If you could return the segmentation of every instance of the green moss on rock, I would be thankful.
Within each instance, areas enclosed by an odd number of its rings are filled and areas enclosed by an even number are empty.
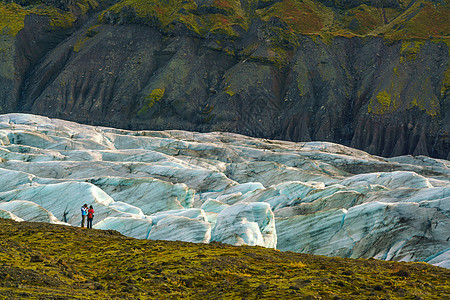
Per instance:
[[[27,15],[32,14],[43,16],[47,16],[49,19],[49,25],[56,29],[60,28],[65,29],[72,27],[78,15],[82,15],[87,13],[89,9],[97,8],[100,5],[94,0],[79,0],[71,3],[67,9],[68,10],[62,10],[53,6],[49,2],[49,5],[42,5],[24,6],[14,3],[6,3],[0,0],[0,34],[15,36],[24,26],[24,20]]]
[[[146,112],[147,110],[153,106],[156,102],[160,101],[163,97],[165,92],[165,88],[161,88],[163,89],[156,89],[152,90],[150,94],[146,97],[145,98],[145,102],[144,107],[138,112],[141,113]]]
[[[416,59],[417,55],[420,51],[421,47],[424,45],[425,41],[422,40],[420,41],[403,40],[402,43],[400,53],[401,54],[400,61],[402,63],[412,60]]]
[[[6,35],[10,35],[15,36],[24,26],[24,20],[26,15],[31,12],[26,10],[21,7],[21,6],[14,3],[10,3],[6,4],[0,1],[0,33]]]
[[[383,90],[377,94],[375,98],[370,100],[368,107],[368,112],[370,113],[379,114],[383,114],[390,113],[394,111],[398,108],[399,102],[399,95],[395,93],[390,92],[392,91]]]
[[[328,6],[317,0],[288,0],[272,1],[240,0],[217,0],[205,2],[190,0],[171,0],[159,1],[121,0],[100,14],[99,21],[113,24],[144,23],[151,25],[168,34],[180,34],[180,30],[184,30],[196,36],[231,41],[244,37],[252,24],[258,24],[258,38],[268,43],[277,54],[274,63],[284,65],[284,51],[298,47],[300,35],[308,35],[315,38],[320,36],[324,43],[330,46],[335,37],[380,36],[390,41],[414,41],[415,46],[431,36],[438,40],[448,39],[449,23],[446,17],[449,13],[448,5],[440,3],[433,4],[424,0],[418,0],[410,5],[388,6],[378,3],[368,3],[338,9]],[[414,59],[415,55],[412,51],[421,49],[417,46],[408,50],[402,60]],[[438,24],[431,24],[434,19]]]

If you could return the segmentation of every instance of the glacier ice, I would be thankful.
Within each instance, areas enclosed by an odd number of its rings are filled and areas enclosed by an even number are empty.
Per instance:
[[[64,222],[73,225],[78,225],[81,219],[80,214],[80,209],[83,204],[94,205],[97,219],[102,219],[108,216],[134,215],[127,212],[121,211],[113,207],[115,202],[112,198],[99,188],[92,184],[84,182],[70,182],[42,185],[36,185],[4,192],[0,192],[0,202],[5,203],[19,199],[33,202],[51,212],[55,217]],[[128,206],[125,210],[129,210]]]
[[[168,215],[160,220],[157,224],[153,226],[149,234],[148,239],[158,240],[159,239],[176,241],[180,241],[202,243],[208,243],[211,239],[211,225],[207,222],[208,221],[190,218],[182,215]]]
[[[218,214],[212,234],[212,240],[237,245],[243,245],[262,246],[272,248],[276,247],[277,240],[274,216],[269,204],[265,203],[251,202],[253,203],[240,203],[227,207]]]
[[[0,202],[0,209],[11,213],[25,221],[36,222],[42,222],[56,224],[69,225],[68,223],[62,222],[55,217],[52,213],[34,202],[21,200],[15,200],[8,202]]]
[[[141,218],[119,217],[107,217],[98,222],[92,228],[98,229],[111,230],[115,230],[125,235],[130,236],[141,239],[147,239],[150,231],[152,227],[152,218]],[[98,217],[94,216],[94,220]]]
[[[206,243],[214,240],[237,245],[247,244],[321,255],[403,261],[423,261],[446,268],[450,268],[450,161],[422,156],[378,157],[356,149],[328,142],[293,142],[262,139],[224,132],[198,133],[178,130],[156,131],[135,131],[93,126],[28,114],[0,114],[0,217],[23,221],[35,221],[79,226],[81,204],[93,205],[95,210],[94,228],[116,230],[127,236],[144,239],[159,239]]]
[[[0,218],[9,219],[11,219],[18,222],[24,221],[23,219],[18,217],[9,211],[0,209]]]

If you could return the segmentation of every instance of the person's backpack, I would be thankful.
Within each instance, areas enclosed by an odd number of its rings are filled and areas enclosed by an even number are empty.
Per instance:
[[[93,210],[89,210],[88,213],[88,218],[93,218],[94,212]]]

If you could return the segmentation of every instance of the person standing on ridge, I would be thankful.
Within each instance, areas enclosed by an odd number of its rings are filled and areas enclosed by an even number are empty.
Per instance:
[[[82,228],[85,227],[85,223],[86,217],[88,213],[88,209],[87,204],[84,204],[81,208],[81,216],[82,214],[81,226]]]
[[[87,216],[87,228],[91,228],[92,230],[92,225],[94,214],[94,210],[92,204],[89,208]]]

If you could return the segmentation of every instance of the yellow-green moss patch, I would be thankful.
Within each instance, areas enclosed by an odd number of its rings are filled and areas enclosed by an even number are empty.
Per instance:
[[[423,46],[425,42],[421,40],[422,41],[414,41],[408,40],[406,41],[402,41],[402,43],[400,53],[401,54],[400,61],[402,63],[412,60],[415,60],[422,46]]]
[[[10,3],[6,4],[0,1],[0,33],[15,36],[24,26],[24,20],[26,15],[30,13],[30,12],[24,9],[20,6],[14,3]]]
[[[79,8],[81,10],[81,14],[85,14],[89,9],[98,7],[98,2],[94,0],[82,0],[80,1],[76,1],[70,6],[68,11],[64,11],[50,5],[44,5],[25,7],[19,5],[15,3],[8,3],[0,2],[0,34],[3,34],[15,36],[24,26],[25,17],[30,14],[45,16],[50,17],[49,25],[55,28],[62,28],[66,29],[71,27],[77,18],[74,13],[75,7]]]
[[[145,97],[145,101],[144,106],[139,112],[140,113],[146,112],[147,110],[153,106],[156,102],[160,101],[163,97],[165,92],[165,88],[161,88],[161,89],[153,89],[147,97]]]
[[[380,92],[379,92],[375,98],[376,99],[371,99],[368,106],[368,111],[369,113],[380,114],[384,114],[392,112],[396,110],[398,106],[398,101],[399,96],[397,94],[393,94],[387,91],[388,90],[384,90]]]
[[[228,87],[224,87],[226,88],[224,89],[226,94],[230,95],[228,96],[233,96],[235,93],[232,91],[230,86],[226,86]]]

